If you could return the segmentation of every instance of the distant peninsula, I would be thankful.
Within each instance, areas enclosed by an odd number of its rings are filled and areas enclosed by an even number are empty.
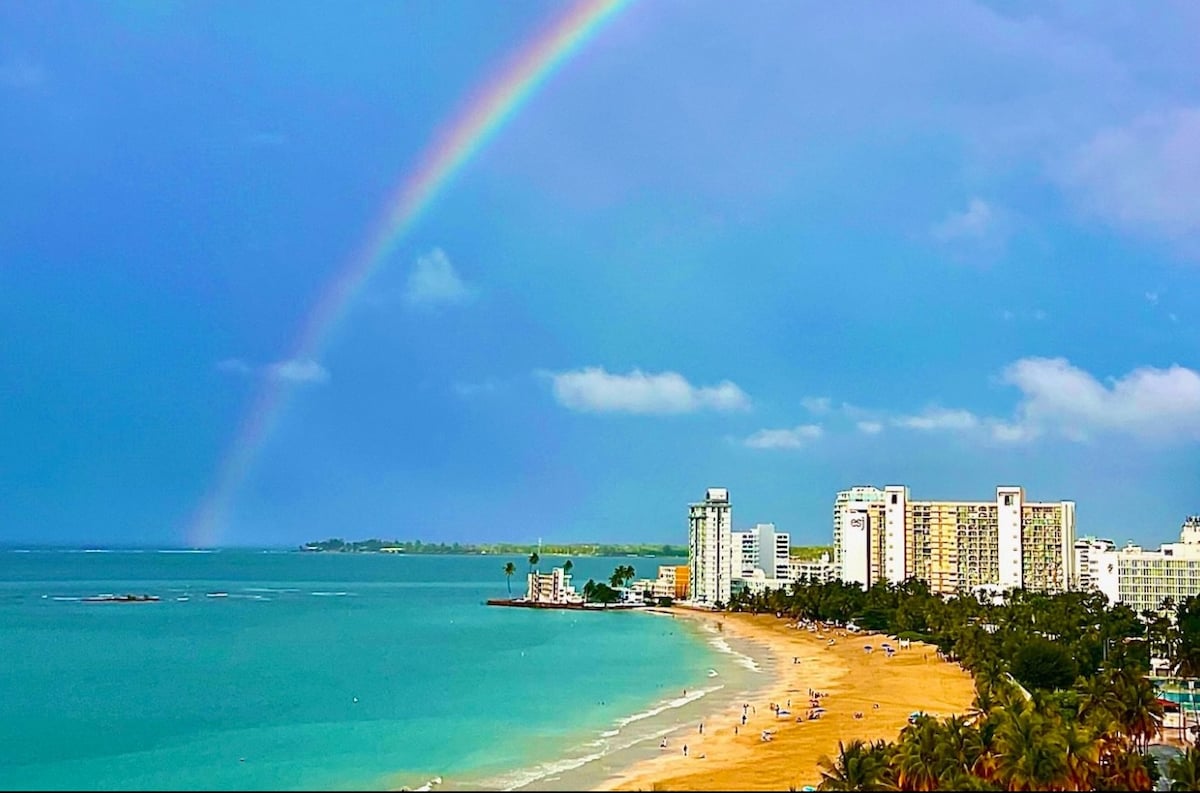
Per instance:
[[[687,545],[655,544],[642,543],[636,544],[588,543],[558,544],[552,543],[534,544],[499,543],[485,544],[429,543],[418,540],[407,541],[375,539],[348,541],[337,538],[303,544],[299,550],[307,552],[422,554],[443,555],[528,555],[536,551],[542,556],[586,557],[591,556],[611,557],[620,556],[688,558]],[[832,549],[824,546],[806,546],[791,548],[792,556],[800,559],[815,558]]]
[[[425,554],[448,555],[528,555],[536,551],[542,556],[610,556],[687,557],[689,547],[666,544],[607,544],[589,543],[565,544],[543,543],[540,548],[538,544],[493,543],[489,544],[428,543],[418,540],[408,541],[373,539],[350,541],[334,538],[300,546],[300,550],[308,552]]]

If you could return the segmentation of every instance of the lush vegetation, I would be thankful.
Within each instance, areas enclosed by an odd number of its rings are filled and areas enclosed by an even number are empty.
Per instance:
[[[406,554],[515,555],[527,555],[539,548],[537,544],[496,543],[492,544],[426,543],[419,540],[407,541],[375,539],[348,541],[338,538],[304,544],[300,549],[306,551],[364,553],[380,552],[385,549]],[[548,556],[634,556],[675,558],[688,556],[688,547],[665,544],[606,544],[584,543],[580,544],[542,544],[540,554]]]
[[[814,561],[819,559],[822,554],[829,554],[832,558],[833,546],[791,546],[790,551],[790,557],[794,559],[805,561]]]
[[[600,603],[606,605],[616,603],[620,600],[620,594],[612,587],[604,583],[598,583],[591,579],[582,587],[582,592],[585,602],[596,603]]]
[[[1190,675],[1200,661],[1200,598],[1166,606],[1175,610],[1175,622],[1151,613],[1138,615],[1125,605],[1111,605],[1101,593],[1039,594],[1015,590],[1000,604],[967,595],[947,599],[932,594],[922,582],[910,581],[900,585],[879,584],[866,591],[851,583],[794,584],[789,588],[757,594],[740,593],[731,598],[730,610],[776,613],[781,616],[857,626],[931,644],[974,674],[977,696],[969,714],[941,720],[921,716],[894,741],[854,742],[839,746],[838,756],[825,760],[821,790],[1149,790],[1160,773],[1167,773],[1179,790],[1192,789],[1200,767],[1200,755],[1194,751],[1159,770],[1146,749],[1161,725],[1163,710],[1147,674],[1150,654],[1173,658],[1177,671]]]

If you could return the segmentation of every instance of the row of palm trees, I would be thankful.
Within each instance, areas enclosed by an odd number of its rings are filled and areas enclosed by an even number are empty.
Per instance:
[[[975,676],[977,696],[971,713],[948,719],[919,718],[894,741],[854,742],[839,746],[838,756],[824,763],[822,790],[1148,790],[1163,771],[1179,790],[1200,789],[1200,754],[1193,749],[1161,770],[1147,750],[1162,724],[1163,710],[1153,683],[1146,677],[1151,654],[1173,658],[1175,669],[1187,676],[1200,672],[1200,597],[1162,605],[1175,619],[1136,612],[1097,593],[1042,594],[1019,590],[1008,593],[1003,602],[982,601],[970,594],[947,598],[932,594],[923,582],[911,580],[898,585],[879,583],[867,589],[841,582],[797,583],[786,589],[734,595],[728,608],[843,624],[853,621],[862,627],[933,644]]]
[[[1029,696],[1004,677],[983,674],[976,677],[977,694],[970,713],[941,720],[924,715],[903,730],[896,742],[856,740],[840,746],[836,758],[822,758],[821,790],[891,790],[914,791],[951,790],[1067,790],[1149,790],[1164,769],[1178,790],[1193,790],[1200,779],[1200,752],[1193,750],[1159,770],[1145,752],[1161,723],[1162,713],[1151,684],[1136,671],[1108,666],[1097,677],[1081,680],[1070,690],[1058,692],[1035,691]]]

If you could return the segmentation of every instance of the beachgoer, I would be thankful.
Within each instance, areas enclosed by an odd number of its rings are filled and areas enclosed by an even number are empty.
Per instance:
[[[739,728],[738,725],[735,725],[734,732],[736,736],[738,733]]]
[[[688,749],[687,745],[684,745],[682,749],[683,755],[686,757],[688,753]]]
[[[699,726],[698,730],[699,734],[703,734],[704,727],[703,723],[700,723]]]
[[[746,725],[747,718],[745,713],[743,713],[742,718],[742,725]]]

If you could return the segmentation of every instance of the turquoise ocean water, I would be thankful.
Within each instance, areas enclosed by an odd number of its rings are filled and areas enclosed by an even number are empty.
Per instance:
[[[501,565],[521,558],[352,555],[246,551],[190,552],[9,551],[0,551],[0,788],[218,788],[399,788],[442,777],[442,788],[546,786],[609,768],[621,754],[657,748],[657,739],[751,684],[753,663],[713,634],[684,621],[642,613],[581,613],[485,607],[482,600],[507,594]],[[606,578],[617,563],[633,563],[640,575],[653,575],[659,559],[576,559],[575,581]],[[83,603],[81,596],[128,593],[158,594],[162,602],[142,604]]]

